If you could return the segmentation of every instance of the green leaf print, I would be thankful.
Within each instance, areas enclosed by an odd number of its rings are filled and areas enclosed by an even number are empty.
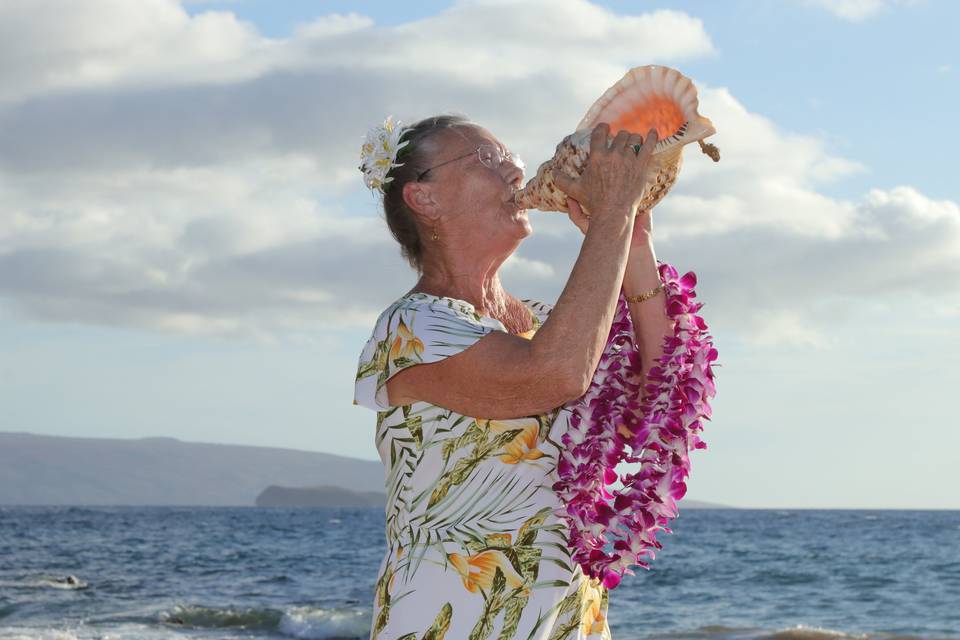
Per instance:
[[[452,607],[450,603],[446,602],[437,616],[433,624],[426,632],[423,636],[421,640],[444,640],[446,634],[451,622],[452,616]]]
[[[534,583],[533,587],[534,589],[544,587],[556,587],[569,588],[571,583],[568,581],[556,579],[554,580],[545,580],[540,582]]]
[[[529,601],[530,587],[535,581],[538,573],[541,549],[533,544],[536,538],[537,525],[542,523],[550,509],[546,507],[525,521],[518,531],[517,541],[512,544],[510,533],[491,533],[486,536],[485,545],[481,546],[479,540],[469,541],[467,545],[475,554],[490,550],[500,550],[509,561],[513,569],[523,580],[523,584],[505,593],[506,579],[500,567],[496,567],[490,594],[483,593],[485,604],[481,617],[477,622],[469,638],[477,640],[485,640],[491,635],[494,621],[503,610],[503,624],[497,640],[508,640],[514,637],[524,609]]]
[[[509,547],[511,548],[503,549],[504,555],[507,557],[515,571],[523,577],[522,566],[519,559],[516,548]]]
[[[487,541],[475,535],[471,534],[465,536],[460,540],[461,544],[473,554],[479,553],[489,548]]]
[[[388,621],[389,615],[389,606],[385,606],[385,607],[381,609],[378,615],[374,629],[373,636],[376,637],[383,629],[386,625]]]
[[[497,435],[493,440],[478,445],[465,457],[458,460],[451,471],[441,477],[441,481],[431,495],[427,508],[431,508],[446,496],[451,487],[461,484],[468,479],[477,466],[486,459],[492,456],[505,444],[513,440],[523,429],[512,429]]]
[[[485,541],[486,543],[485,548],[496,549],[508,549],[512,547],[509,534],[497,533],[491,533],[486,536]]]
[[[511,640],[513,639],[524,609],[528,601],[528,597],[518,596],[507,601],[504,607],[504,620],[502,630],[498,636],[498,640]]]
[[[422,450],[423,446],[422,415],[408,417],[405,423],[416,443],[417,450]]]
[[[544,507],[533,516],[526,521],[518,530],[517,535],[517,545],[531,545],[536,538],[539,525],[542,525],[546,518],[553,510],[549,507]]]
[[[377,605],[380,609],[375,622],[373,633],[374,637],[380,633],[386,625],[389,619],[390,599],[389,586],[394,573],[394,567],[392,562],[388,562],[384,571],[378,579],[375,588]]]
[[[399,407],[392,407],[391,409],[384,411],[378,411],[376,417],[376,422],[375,429],[377,434],[380,435],[381,428],[383,423],[385,419],[391,416]]]
[[[402,356],[395,358],[392,362],[394,369],[399,369],[415,364],[421,363],[417,360],[415,360]]]
[[[570,634],[576,632],[581,624],[576,615],[574,615],[564,623],[558,624],[555,628],[554,633],[550,636],[549,640],[566,640]]]
[[[452,486],[462,483],[466,480],[477,465],[481,462],[483,458],[466,457],[459,460],[450,472],[442,476],[441,480],[439,484],[432,493],[428,502],[427,509],[431,508],[443,499],[447,494]]]
[[[498,566],[495,570],[494,577],[492,583],[490,600],[493,601],[500,597],[506,585],[506,578],[502,570]]]
[[[485,600],[484,610],[481,615],[470,634],[467,640],[486,640],[492,632],[494,620],[502,607],[501,597],[506,584],[506,578],[498,566],[495,571],[490,594],[489,596],[481,591]]]
[[[533,581],[538,577],[539,565],[543,551],[539,547],[527,546],[518,546],[513,551],[516,555],[519,567],[518,572],[526,579]]]
[[[536,636],[539,629],[546,621],[550,619],[554,611],[558,609],[557,620],[574,609],[579,610],[579,605],[580,601],[579,590],[569,594],[561,601],[557,603],[545,611],[541,611],[539,615],[536,623],[528,635],[527,640],[530,640]],[[565,634],[559,637],[564,639],[569,630],[568,628]],[[550,639],[556,640],[555,633]]]
[[[579,589],[565,597],[561,604],[557,619],[558,621],[565,616],[569,614],[569,618],[563,623],[555,623],[555,630],[548,640],[565,640],[570,633],[576,630],[580,625],[581,621],[579,616],[582,600],[582,589]]]
[[[389,337],[377,342],[374,353],[370,360],[360,364],[355,380],[357,381],[384,369],[387,362],[387,357],[389,350]]]
[[[499,434],[490,442],[483,447],[485,455],[496,452],[500,454],[499,449],[516,438],[518,434],[522,433],[523,428],[513,429],[507,430]]]
[[[557,418],[562,408],[558,408],[548,413],[536,416],[540,428],[538,429],[537,440],[540,443],[544,443],[548,441],[549,437],[550,428]]]
[[[470,444],[481,444],[486,438],[486,431],[474,420],[472,424],[460,436],[453,438],[449,438],[443,442],[442,448],[442,452],[445,464],[449,461],[450,455],[454,452]]]

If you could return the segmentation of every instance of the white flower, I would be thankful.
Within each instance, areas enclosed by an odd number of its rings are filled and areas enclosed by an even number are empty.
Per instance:
[[[407,145],[410,141],[398,142],[405,129],[400,126],[400,122],[393,123],[392,116],[388,116],[382,125],[371,128],[367,133],[365,141],[361,149],[361,164],[359,168],[364,174],[364,182],[369,189],[384,193],[383,186],[394,179],[385,177],[391,168],[403,166],[403,163],[395,163],[398,151]]]

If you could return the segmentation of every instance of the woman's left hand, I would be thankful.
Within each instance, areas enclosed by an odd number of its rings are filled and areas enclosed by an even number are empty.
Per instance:
[[[642,242],[645,243],[652,234],[652,210],[642,210],[636,214],[631,245],[636,246]],[[571,220],[585,235],[589,225],[589,219],[584,213],[578,202],[574,199],[568,196],[567,201],[569,211],[568,215]]]

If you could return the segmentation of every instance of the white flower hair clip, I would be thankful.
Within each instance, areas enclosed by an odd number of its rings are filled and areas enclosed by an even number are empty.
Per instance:
[[[400,138],[406,129],[401,128],[399,121],[393,122],[392,116],[388,116],[382,125],[374,126],[367,132],[365,141],[361,149],[361,164],[359,168],[364,174],[365,185],[372,190],[384,194],[384,185],[392,181],[393,177],[387,178],[386,174],[394,167],[403,166],[403,163],[396,163],[398,152],[407,145],[410,141],[399,142]]]

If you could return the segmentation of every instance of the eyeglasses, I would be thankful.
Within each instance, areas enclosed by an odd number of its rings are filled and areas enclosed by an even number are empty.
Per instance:
[[[441,163],[418,173],[416,179],[419,182],[424,175],[432,170],[445,165],[470,156],[476,153],[480,162],[485,166],[496,171],[505,160],[522,170],[525,168],[525,164],[519,157],[508,151],[502,153],[496,145],[485,143],[478,146],[476,150]]]

